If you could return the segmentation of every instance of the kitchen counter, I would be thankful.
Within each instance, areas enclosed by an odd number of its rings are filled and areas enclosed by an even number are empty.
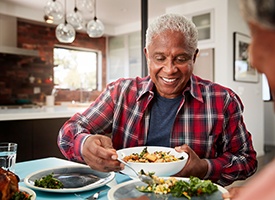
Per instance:
[[[19,108],[7,109],[9,108],[0,109],[0,121],[17,120],[38,119],[62,118],[68,118],[75,114],[75,113],[84,111],[88,106],[67,106],[61,105],[59,106],[46,106],[34,108]]]

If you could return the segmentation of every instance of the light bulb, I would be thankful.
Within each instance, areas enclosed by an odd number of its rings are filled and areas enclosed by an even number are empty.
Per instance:
[[[83,28],[84,26],[84,21],[82,16],[80,12],[78,12],[76,8],[75,8],[74,12],[69,13],[67,16],[67,18],[66,18],[68,23],[72,25],[75,29],[79,30]]]
[[[59,24],[56,28],[56,38],[57,38],[59,42],[64,43],[72,43],[75,39],[75,34],[76,36],[75,30],[72,25],[69,24],[65,22],[66,23],[63,23]]]
[[[102,22],[95,17],[94,18],[94,19],[88,22],[87,26],[87,30],[86,30],[88,35],[90,36],[88,37],[96,38],[101,37],[104,33],[104,26]]]
[[[46,4],[44,8],[44,11],[45,15],[51,18],[55,21],[58,21],[62,19],[64,15],[64,12],[63,7],[61,3],[55,0],[49,0]]]

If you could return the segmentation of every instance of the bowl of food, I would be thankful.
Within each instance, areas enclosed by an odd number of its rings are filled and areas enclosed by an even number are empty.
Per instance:
[[[184,152],[177,152],[174,148],[157,146],[141,146],[137,147],[133,147],[117,150],[118,157],[126,162],[134,169],[139,173],[143,171],[145,173],[154,173],[154,175],[162,177],[166,176],[170,176],[175,174],[182,170],[186,163],[188,159],[188,154]],[[126,167],[121,172],[133,178],[137,178],[135,174],[130,168]]]

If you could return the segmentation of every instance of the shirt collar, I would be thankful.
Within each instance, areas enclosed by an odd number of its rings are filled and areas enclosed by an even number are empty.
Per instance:
[[[192,74],[190,78],[190,87],[191,85],[190,93],[193,97],[197,99],[198,101],[203,102],[202,92],[201,91],[200,87],[200,83],[198,79],[198,77],[193,74]]]
[[[199,84],[200,84],[196,76],[192,74],[190,78],[189,86],[186,86],[188,87],[184,89],[183,94],[183,96],[186,91],[190,91],[190,94],[199,101],[203,102],[202,93],[200,89]],[[136,100],[140,100],[144,95],[148,93],[148,95],[153,97],[154,95],[154,84],[151,79],[150,76],[146,76],[144,80],[145,80],[145,84],[141,84],[140,93],[139,91],[138,99]]]

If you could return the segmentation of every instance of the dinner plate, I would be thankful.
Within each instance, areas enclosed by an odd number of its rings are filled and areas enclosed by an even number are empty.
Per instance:
[[[35,200],[36,198],[36,193],[32,190],[28,188],[21,186],[19,186],[19,189],[21,192],[25,192],[29,194],[30,196],[31,194],[31,199],[29,200]]]
[[[81,166],[77,165],[79,166],[74,166],[54,168],[47,169],[38,171],[33,173],[29,175],[24,179],[24,183],[29,187],[33,189],[46,192],[63,193],[67,193],[80,192],[89,190],[97,188],[105,185],[114,179],[116,173],[112,172],[106,173],[97,171],[92,169],[88,166]],[[63,188],[59,189],[42,188],[34,185],[35,181],[40,179],[45,176],[50,175],[48,174],[53,174],[53,176],[62,182],[64,186]]]
[[[135,180],[131,180],[117,185],[111,188],[108,192],[108,199],[111,200],[121,200],[129,198],[138,198],[142,196],[145,198],[139,198],[146,200],[146,199],[155,200],[178,200],[182,199],[186,200],[185,196],[181,198],[179,197],[174,197],[170,194],[166,195],[157,194],[153,193],[146,193],[141,192],[136,189],[136,186],[140,186],[145,185],[146,187],[146,184],[141,182],[142,181]],[[218,191],[215,192],[210,195],[204,195],[197,197],[192,197],[192,200],[223,200],[222,195],[223,193],[228,192],[226,189],[216,184],[214,184],[218,186]],[[176,178],[179,180],[189,181],[189,178]],[[165,179],[167,178],[169,177],[165,177]]]

